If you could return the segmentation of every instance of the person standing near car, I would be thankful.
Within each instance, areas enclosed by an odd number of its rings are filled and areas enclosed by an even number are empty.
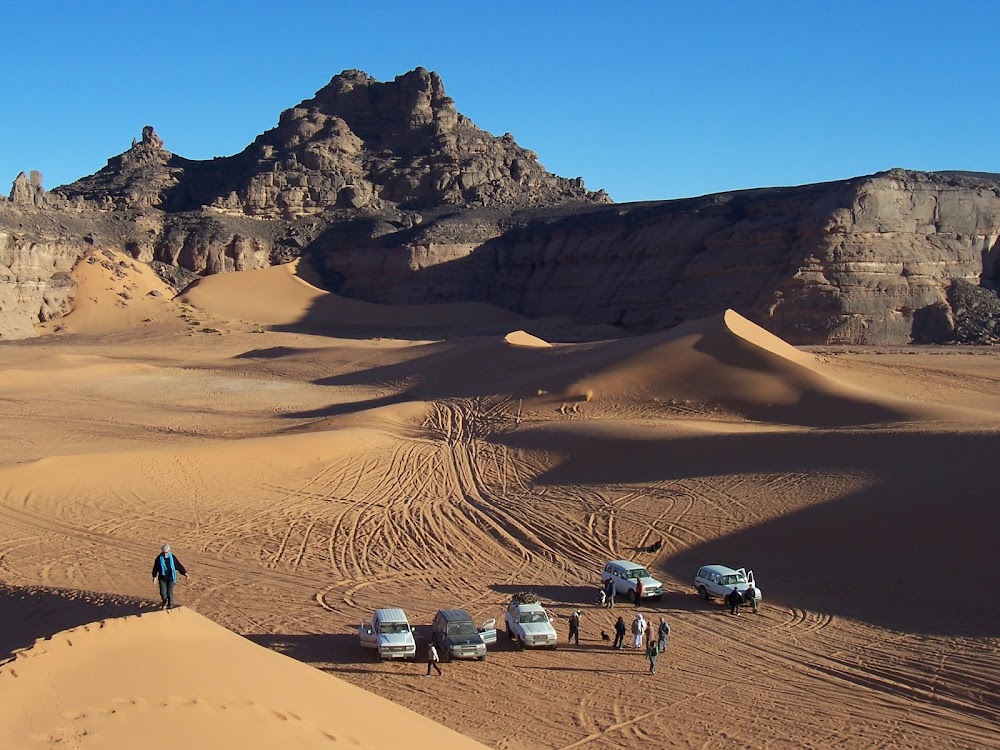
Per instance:
[[[153,580],[158,580],[161,599],[160,609],[168,609],[173,608],[173,592],[178,573],[188,579],[186,570],[179,560],[172,553],[169,544],[163,544],[161,548],[161,554],[156,557],[153,564],[152,573]]]
[[[754,614],[759,614],[759,606],[754,585],[751,583],[744,594],[744,601],[748,602],[751,604]]]
[[[643,584],[641,578],[637,577],[635,587],[635,604],[636,608],[639,608],[641,601],[643,593]]]
[[[615,584],[613,579],[609,578],[605,584],[605,590],[607,606],[609,609],[613,609],[615,596]]]
[[[429,645],[428,654],[428,662],[426,675],[430,677],[432,667],[436,670],[438,675],[442,675],[442,672],[439,666],[439,655],[435,645],[433,642]]]
[[[573,642],[575,639],[575,645],[579,645],[579,632],[581,616],[581,611],[577,609],[569,618],[569,633],[568,642]]]
[[[615,625],[615,638],[611,648],[619,650],[623,649],[624,639],[627,630],[626,625],[622,616],[619,616]]]
[[[726,601],[729,605],[731,614],[739,615],[740,611],[740,607],[742,600],[742,596],[737,587],[734,586],[732,591],[726,596]]]

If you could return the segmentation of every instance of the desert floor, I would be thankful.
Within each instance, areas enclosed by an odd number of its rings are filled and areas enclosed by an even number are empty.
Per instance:
[[[97,252],[75,272],[81,288],[75,313],[46,325],[43,337],[0,346],[0,657],[59,631],[108,617],[153,610],[152,561],[165,541],[192,574],[177,589],[178,602],[234,632],[497,748],[810,747],[877,748],[1000,747],[1000,596],[995,574],[1000,512],[993,473],[1000,455],[1000,351],[952,348],[796,350],[732,313],[648,337],[558,344],[558,321],[535,323],[485,305],[392,309],[342,300],[311,287],[289,267],[212,277],[175,300],[144,265]],[[554,614],[563,640],[570,612],[583,609],[582,643],[551,651],[516,651],[502,635],[486,662],[443,664],[444,677],[426,678],[424,663],[378,663],[358,646],[357,625],[375,606],[402,606],[419,629],[422,644],[435,609],[456,606],[499,621],[513,591],[536,591]],[[635,608],[593,606],[603,562],[619,557],[643,562],[668,588],[663,600],[642,605],[644,616],[671,624],[670,646],[653,676],[637,651],[612,651],[599,635]],[[730,616],[719,602],[702,602],[692,590],[692,575],[706,562],[753,567],[765,598],[761,613]],[[0,679],[3,702],[27,699]],[[101,679],[113,682],[124,665],[111,659]],[[203,678],[196,665],[184,662],[194,692]],[[377,706],[356,721],[380,722]]]

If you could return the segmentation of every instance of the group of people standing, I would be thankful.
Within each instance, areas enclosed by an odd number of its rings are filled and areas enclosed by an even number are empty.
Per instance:
[[[645,640],[645,654],[649,661],[649,674],[655,674],[656,659],[661,654],[666,652],[670,633],[670,625],[661,617],[658,625],[655,629],[655,639],[653,625],[644,618],[640,611],[631,622],[632,649],[641,649]],[[626,633],[629,629],[625,622],[624,617],[618,616],[615,626],[615,635],[611,648],[617,650],[623,650]]]

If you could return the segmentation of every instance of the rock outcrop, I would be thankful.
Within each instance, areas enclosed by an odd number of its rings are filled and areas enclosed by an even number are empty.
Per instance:
[[[950,310],[948,290],[954,279],[992,287],[1000,280],[1000,177],[989,175],[929,174],[895,170],[870,177],[801,187],[738,192],[677,201],[527,212],[501,217],[474,212],[437,219],[427,215],[419,228],[395,227],[357,220],[349,233],[339,226],[312,247],[330,284],[343,294],[377,302],[406,303],[470,300],[493,302],[529,316],[568,315],[582,322],[614,324],[641,331],[670,327],[679,322],[733,308],[787,340],[803,344],[888,344],[948,340],[946,318],[934,310]]]
[[[197,162],[170,153],[152,127],[97,174],[46,193],[37,174],[18,176],[9,200],[0,200],[0,307],[2,335],[26,335],[34,322],[65,310],[73,293],[62,275],[73,258],[96,245],[124,251],[152,265],[175,286],[183,285],[187,273],[208,274],[256,268],[308,255],[333,290],[350,297],[389,303],[488,301],[532,317],[554,316],[647,332],[732,308],[792,343],[888,344],[963,341],[993,343],[999,319],[992,306],[1000,279],[1000,175],[897,171],[824,184],[736,192],[675,201],[613,205],[603,191],[589,192],[580,180],[552,176],[508,134],[498,137],[482,131],[458,112],[437,75],[419,68],[384,84],[359,71],[345,71],[307,100],[281,113],[278,124],[236,155]]]
[[[126,207],[155,206],[170,212],[197,210],[205,205],[227,214],[286,220],[319,215],[334,209],[377,211],[396,208],[420,209],[444,205],[472,205],[510,208],[573,201],[610,202],[605,193],[586,191],[581,180],[560,178],[545,171],[533,153],[518,146],[510,134],[495,138],[457,112],[438,75],[419,68],[384,84],[359,71],[344,71],[311,98],[281,113],[278,125],[260,136],[240,154],[201,162],[183,159],[167,151],[150,126],[144,130],[143,139],[96,174],[60,189],[61,194]]]

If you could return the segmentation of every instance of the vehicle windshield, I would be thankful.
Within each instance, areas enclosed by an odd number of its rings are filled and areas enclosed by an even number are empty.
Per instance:
[[[447,634],[451,636],[458,635],[473,635],[478,632],[474,625],[471,621],[465,621],[463,622],[459,622],[449,623],[447,627]]]
[[[409,629],[406,623],[394,622],[380,623],[379,630],[379,634],[400,634],[409,632]]]
[[[722,585],[728,585],[745,584],[747,581],[745,574],[741,573],[735,573],[737,574],[727,575],[722,577]]]
[[[649,574],[647,570],[643,568],[638,568],[628,572],[627,577],[633,579],[637,579],[649,577]]]
[[[529,612],[520,614],[519,621],[522,623],[540,623],[547,622],[547,619],[544,613],[540,612]]]

